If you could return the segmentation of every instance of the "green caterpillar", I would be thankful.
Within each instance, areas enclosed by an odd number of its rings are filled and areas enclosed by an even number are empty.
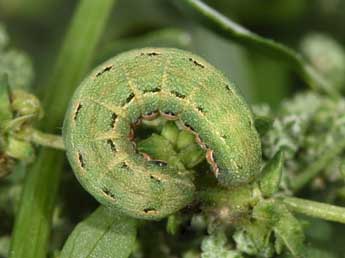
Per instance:
[[[147,159],[138,153],[132,139],[134,126],[143,119],[148,119],[160,114],[167,119],[178,120],[190,131],[194,133],[197,141],[206,151],[206,156],[219,183],[225,186],[232,186],[249,183],[255,179],[260,171],[261,157],[261,147],[259,137],[255,129],[252,115],[247,105],[231,83],[216,69],[201,58],[185,51],[174,49],[154,49],[148,48],[126,52],[109,60],[94,70],[81,84],[72,98],[64,122],[63,134],[68,158],[79,181],[100,203],[108,207],[117,209],[133,217],[148,219],[160,219],[184,207],[192,201],[195,190],[193,180],[187,171],[178,171],[167,166],[162,166]]]

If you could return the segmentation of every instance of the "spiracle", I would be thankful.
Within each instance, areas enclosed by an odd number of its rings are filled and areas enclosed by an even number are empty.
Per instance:
[[[94,70],[80,85],[72,98],[64,121],[63,134],[68,158],[78,179],[85,189],[89,192],[102,204],[108,207],[117,209],[133,217],[148,219],[160,219],[184,207],[193,200],[195,189],[193,178],[188,171],[178,170],[167,165],[164,161],[154,162],[137,151],[134,142],[134,129],[144,120],[152,120],[158,116],[181,123],[185,129],[193,133],[197,142],[205,151],[207,161],[221,185],[229,187],[252,182],[257,176],[260,170],[261,158],[261,147],[259,137],[255,129],[251,111],[234,86],[216,69],[201,58],[185,51],[174,49],[148,48],[126,52],[109,60]]]

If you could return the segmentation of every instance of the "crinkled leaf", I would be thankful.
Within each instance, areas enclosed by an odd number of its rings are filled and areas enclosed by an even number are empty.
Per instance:
[[[190,145],[180,150],[180,151],[178,154],[179,159],[180,159],[187,168],[192,168],[199,164],[203,161],[205,160],[205,153],[198,144],[190,144]]]
[[[259,186],[261,190],[264,197],[269,197],[271,196],[279,190],[279,185],[281,180],[283,165],[284,158],[283,157],[283,152],[279,151],[266,165],[263,169],[262,174],[262,178],[260,179]]]
[[[290,212],[285,205],[278,201],[269,200],[267,201],[262,200],[256,205],[253,210],[253,217],[260,221],[267,223],[271,226],[278,240],[283,242],[285,246],[293,256],[298,257],[305,257],[304,238],[305,240],[303,229],[299,222]]]
[[[135,244],[137,223],[135,219],[128,217],[117,212],[106,208],[101,205],[98,209],[82,222],[78,224],[69,237],[63,248],[60,258],[122,258],[127,258],[131,253]]]
[[[250,255],[262,257],[272,257],[274,253],[274,249],[272,244],[270,241],[270,237],[272,233],[272,229],[266,224],[258,221],[254,221],[250,223],[242,226],[234,233],[233,238],[236,243],[237,250],[241,250],[240,251]]]
[[[219,230],[217,230],[207,237],[202,241],[201,249],[202,251],[201,258],[220,258],[218,257],[227,258],[243,258],[243,257],[240,252],[233,250],[230,249],[228,244],[228,240],[224,232]]]

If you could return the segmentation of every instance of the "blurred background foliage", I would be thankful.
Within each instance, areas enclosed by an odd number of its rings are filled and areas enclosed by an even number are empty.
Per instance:
[[[240,46],[224,40],[200,27],[184,16],[169,0],[147,0],[143,1],[127,0],[120,0],[111,16],[111,20],[97,53],[101,53],[101,57],[107,58],[107,50],[110,55],[128,48],[147,46],[170,46],[188,49],[202,56],[219,68],[236,83],[236,84],[251,103],[266,102],[274,106],[278,104],[282,98],[290,95],[297,89],[305,86],[299,81],[282,66],[274,61],[252,52],[248,52]],[[345,22],[343,12],[345,5],[343,0],[241,0],[208,0],[207,3],[244,26],[259,34],[279,41],[295,49],[299,49],[302,41],[310,33],[321,33],[327,35],[341,43],[345,42],[345,31],[341,25]],[[0,0],[0,20],[6,24],[12,43],[16,48],[25,50],[33,59],[36,75],[34,85],[44,90],[45,73],[59,47],[67,25],[76,4],[77,0]],[[168,30],[165,35],[149,34],[162,30],[172,29],[170,36]]]
[[[224,72],[237,86],[251,104],[265,103],[267,106],[256,106],[256,112],[265,115],[277,112],[278,118],[274,126],[274,132],[264,138],[266,146],[276,146],[280,144],[287,148],[289,159],[298,156],[300,160],[286,163],[290,170],[295,170],[318,156],[320,148],[330,146],[336,142],[338,137],[344,137],[345,133],[336,131],[326,139],[321,138],[326,131],[338,122],[332,115],[335,109],[340,115],[345,109],[344,100],[334,104],[317,95],[308,94],[286,101],[296,93],[307,89],[306,85],[283,64],[223,39],[195,23],[187,17],[168,0],[119,0],[112,14],[105,33],[96,51],[95,65],[120,52],[134,48],[149,46],[176,47],[189,50],[203,57]],[[209,5],[258,34],[273,39],[301,52],[319,72],[331,79],[336,87],[344,86],[345,78],[345,14],[345,0],[206,0]],[[25,67],[22,77],[24,82],[12,82],[30,87],[39,93],[45,90],[48,73],[59,48],[74,9],[78,0],[0,0],[0,67]],[[65,173],[57,207],[53,221],[54,227],[50,249],[52,253],[59,248],[72,228],[78,222],[98,205],[84,192],[74,178],[73,173]],[[13,217],[19,197],[23,173],[17,172],[0,183],[0,257],[6,257],[4,250],[8,249],[9,237],[13,224]],[[345,253],[344,240],[344,226],[322,221],[303,218],[306,222],[306,233],[309,241],[326,250],[331,250],[332,255]],[[345,191],[343,185],[344,173],[326,180],[320,177],[301,196],[334,203],[345,206]],[[296,134],[310,135],[326,144],[320,147],[317,143],[298,138]],[[145,250],[163,258],[167,251],[162,243],[162,251]],[[341,162],[339,158],[326,168],[328,173],[338,167]],[[204,239],[203,246],[205,250],[214,243],[209,241],[212,237]],[[276,151],[267,147],[265,154],[269,159]],[[324,191],[325,181],[335,186]],[[185,233],[196,237],[200,237],[187,228]],[[313,254],[313,257],[328,257],[326,253]],[[328,124],[328,128],[321,128],[319,124]],[[185,257],[194,257],[191,250]],[[292,123],[287,117],[295,116]],[[161,230],[162,226],[149,230]],[[295,107],[286,111],[286,106]],[[165,244],[172,241],[164,238]],[[17,60],[12,65],[7,62]],[[141,257],[139,250],[136,257]]]

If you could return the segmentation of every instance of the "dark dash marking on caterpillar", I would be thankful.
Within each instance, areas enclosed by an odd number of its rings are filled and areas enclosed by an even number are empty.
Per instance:
[[[79,164],[81,168],[85,168],[85,163],[82,155],[79,151],[78,153],[78,158]]]
[[[252,122],[249,118],[248,124],[250,128],[252,126]]]
[[[159,183],[161,183],[161,180],[155,176],[154,175],[150,175],[150,178],[156,182]]]
[[[146,93],[154,93],[162,91],[161,90],[161,88],[159,87],[154,87],[156,88],[148,89],[144,89],[143,91],[144,95]]]
[[[109,140],[108,138],[107,143],[110,147],[113,152],[116,152],[116,150],[117,152],[116,147],[114,143],[110,138]]]
[[[205,68],[205,66],[195,60],[191,58],[189,58],[189,61],[193,62],[196,66],[203,68]]]
[[[174,90],[172,90],[171,93],[175,95],[177,97],[183,99],[186,97],[185,95],[181,93]]]
[[[168,165],[165,161],[159,160],[149,160],[149,162],[150,162],[157,165],[161,167],[166,167]]]
[[[117,114],[113,112],[112,114],[111,121],[111,127],[114,128],[115,128],[115,124],[118,116],[117,115]]]
[[[104,187],[103,186],[102,191],[106,196],[107,196],[114,200],[115,200],[115,194],[112,193],[108,188]]]
[[[149,52],[151,53],[147,53],[146,55],[151,57],[155,56],[159,56],[160,54],[156,52]]]
[[[73,119],[76,121],[80,111],[82,107],[82,105],[80,102],[77,106],[76,111],[75,111]]]
[[[96,74],[96,77],[98,77],[104,73],[111,70],[113,67],[113,65],[109,65],[107,66],[101,71]]]
[[[177,115],[173,112],[169,111],[161,111],[160,113],[162,117],[166,119],[166,120],[170,120],[173,121],[178,119]]]
[[[150,213],[155,213],[158,211],[154,208],[146,208],[143,210],[145,214],[146,212],[147,214]]]
[[[127,164],[125,163],[127,162],[121,162],[121,163],[120,167],[124,169],[128,169],[129,168]]]
[[[206,113],[203,107],[201,106],[197,106],[198,111],[200,111],[202,113]]]
[[[149,52],[147,53],[144,52],[140,53],[140,56],[146,56],[153,57],[161,55],[160,53],[156,52]]]
[[[225,84],[225,89],[231,94],[233,94],[233,92],[230,86],[231,85]]]
[[[142,117],[143,119],[151,121],[152,120],[158,117],[159,113],[158,111],[152,111],[154,112],[150,112],[142,115]]]
[[[183,124],[185,128],[189,131],[193,133],[195,133],[195,131],[193,127],[189,124],[184,122]]]
[[[127,104],[135,97],[134,93],[132,93],[127,97],[126,102]]]

